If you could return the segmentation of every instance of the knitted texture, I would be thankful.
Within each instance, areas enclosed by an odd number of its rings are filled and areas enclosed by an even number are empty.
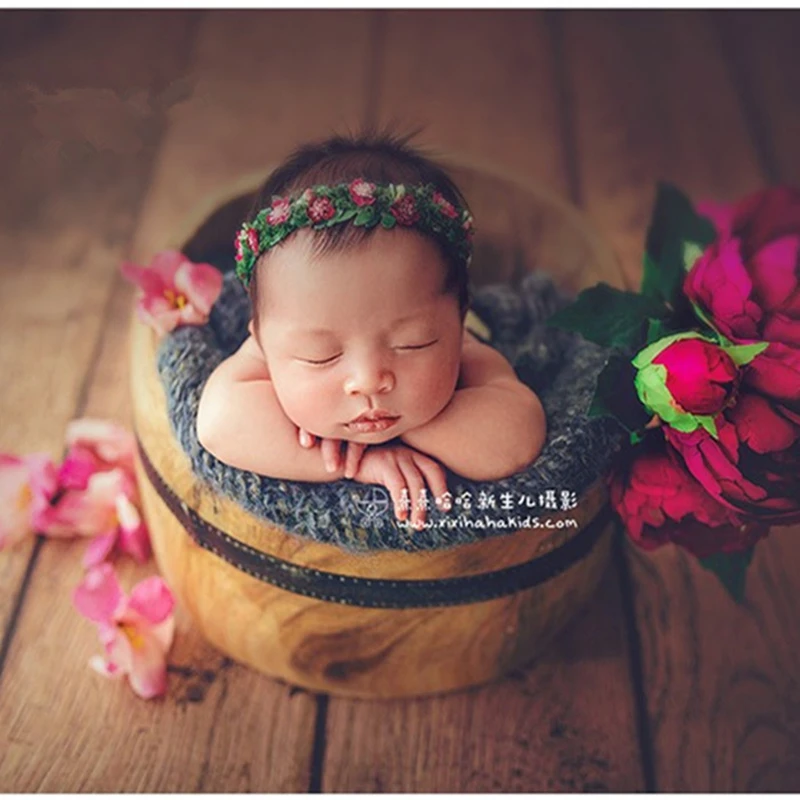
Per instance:
[[[541,505],[529,506],[548,490],[575,493],[578,503],[589,486],[607,470],[625,438],[625,431],[610,418],[587,418],[595,382],[609,352],[571,333],[545,327],[546,317],[569,302],[544,272],[528,274],[516,287],[498,283],[475,290],[472,308],[491,330],[491,344],[511,362],[519,378],[538,394],[546,412],[548,431],[544,448],[534,463],[523,471],[497,481],[472,481],[445,469],[448,486],[455,504],[451,512],[441,512],[431,504],[427,512],[428,526],[419,531],[397,524],[388,491],[383,486],[362,484],[346,479],[325,483],[280,480],[237,469],[218,460],[198,443],[196,431],[197,408],[204,384],[217,365],[239,347],[246,337],[250,313],[247,294],[233,272],[225,274],[221,295],[212,310],[208,325],[179,327],[162,339],[158,352],[158,372],[165,391],[172,432],[191,461],[193,472],[217,492],[229,497],[246,510],[283,528],[289,533],[338,546],[353,552],[389,549],[412,551],[449,547],[509,533],[524,526],[524,517],[547,517]]]

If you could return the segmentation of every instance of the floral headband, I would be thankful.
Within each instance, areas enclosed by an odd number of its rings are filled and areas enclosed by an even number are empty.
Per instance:
[[[261,210],[253,221],[243,224],[235,239],[236,257],[236,273],[246,287],[249,283],[254,267],[260,255],[283,240],[295,231],[304,227],[319,229],[350,221],[355,225],[371,228],[379,224],[389,230],[397,224],[406,227],[413,226],[442,240],[468,266],[472,255],[473,219],[468,210],[454,206],[430,183],[425,185],[377,184],[358,178],[351,182],[334,185],[316,185],[293,200],[288,197],[273,196],[272,205]]]

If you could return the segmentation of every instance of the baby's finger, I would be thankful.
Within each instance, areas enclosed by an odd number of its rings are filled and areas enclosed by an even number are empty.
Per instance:
[[[411,506],[411,522],[414,527],[422,527],[425,521],[426,515],[426,511],[423,500],[425,486],[422,474],[411,459],[403,459],[398,462],[409,491]]]
[[[357,474],[361,458],[367,445],[351,441],[347,443],[347,448],[345,456],[345,470],[344,474],[345,478],[352,478]]]
[[[301,446],[305,448],[309,448],[313,447],[314,443],[314,437],[309,432],[302,428],[299,428],[299,441]]]
[[[435,497],[437,507],[447,511],[452,508],[452,502],[449,497],[445,498],[449,501],[449,506],[443,505],[442,498],[449,494],[449,490],[447,485],[444,471],[440,465],[435,461],[420,454],[415,454],[413,457],[415,463],[426,479],[427,483]]]
[[[328,472],[334,472],[339,468],[340,462],[340,450],[341,440],[324,438],[322,441],[321,447],[323,462]]]
[[[403,491],[407,488],[404,480],[402,474],[399,469],[390,469],[384,476],[383,484],[389,490],[395,511],[395,515],[398,520],[405,518],[406,514],[401,508],[403,495]]]

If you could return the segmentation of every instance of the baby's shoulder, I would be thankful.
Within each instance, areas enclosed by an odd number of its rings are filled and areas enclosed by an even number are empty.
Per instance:
[[[263,353],[252,333],[233,354],[224,362],[229,373],[228,377],[238,381],[259,380],[270,379],[269,368]]]

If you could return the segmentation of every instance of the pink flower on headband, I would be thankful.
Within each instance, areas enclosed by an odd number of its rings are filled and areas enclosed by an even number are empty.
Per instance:
[[[202,325],[206,323],[211,309],[220,294],[222,283],[222,273],[211,264],[191,262],[181,251],[165,250],[156,254],[148,267],[143,267],[130,262],[122,262],[121,272],[124,277],[138,286],[141,290],[137,304],[137,313],[141,321],[149,325],[161,334],[165,334],[182,325]]]
[[[432,196],[435,203],[439,206],[441,211],[447,216],[452,219],[457,218],[457,212],[454,206],[439,192],[435,191]]]
[[[307,211],[308,216],[314,223],[330,219],[335,215],[336,211],[333,205],[329,199],[324,197],[312,196]]]
[[[409,194],[405,194],[394,202],[390,209],[392,214],[400,224],[407,226],[414,224],[419,218],[419,214],[416,208],[414,197]]]
[[[359,206],[372,205],[375,201],[374,192],[375,188],[375,184],[366,181],[360,178],[356,178],[349,186],[350,195],[354,202]]]
[[[285,198],[278,198],[273,201],[271,210],[267,216],[267,222],[272,225],[278,225],[288,220],[291,212],[291,204],[289,200]],[[255,247],[251,246],[254,252],[258,252],[257,243]]]

